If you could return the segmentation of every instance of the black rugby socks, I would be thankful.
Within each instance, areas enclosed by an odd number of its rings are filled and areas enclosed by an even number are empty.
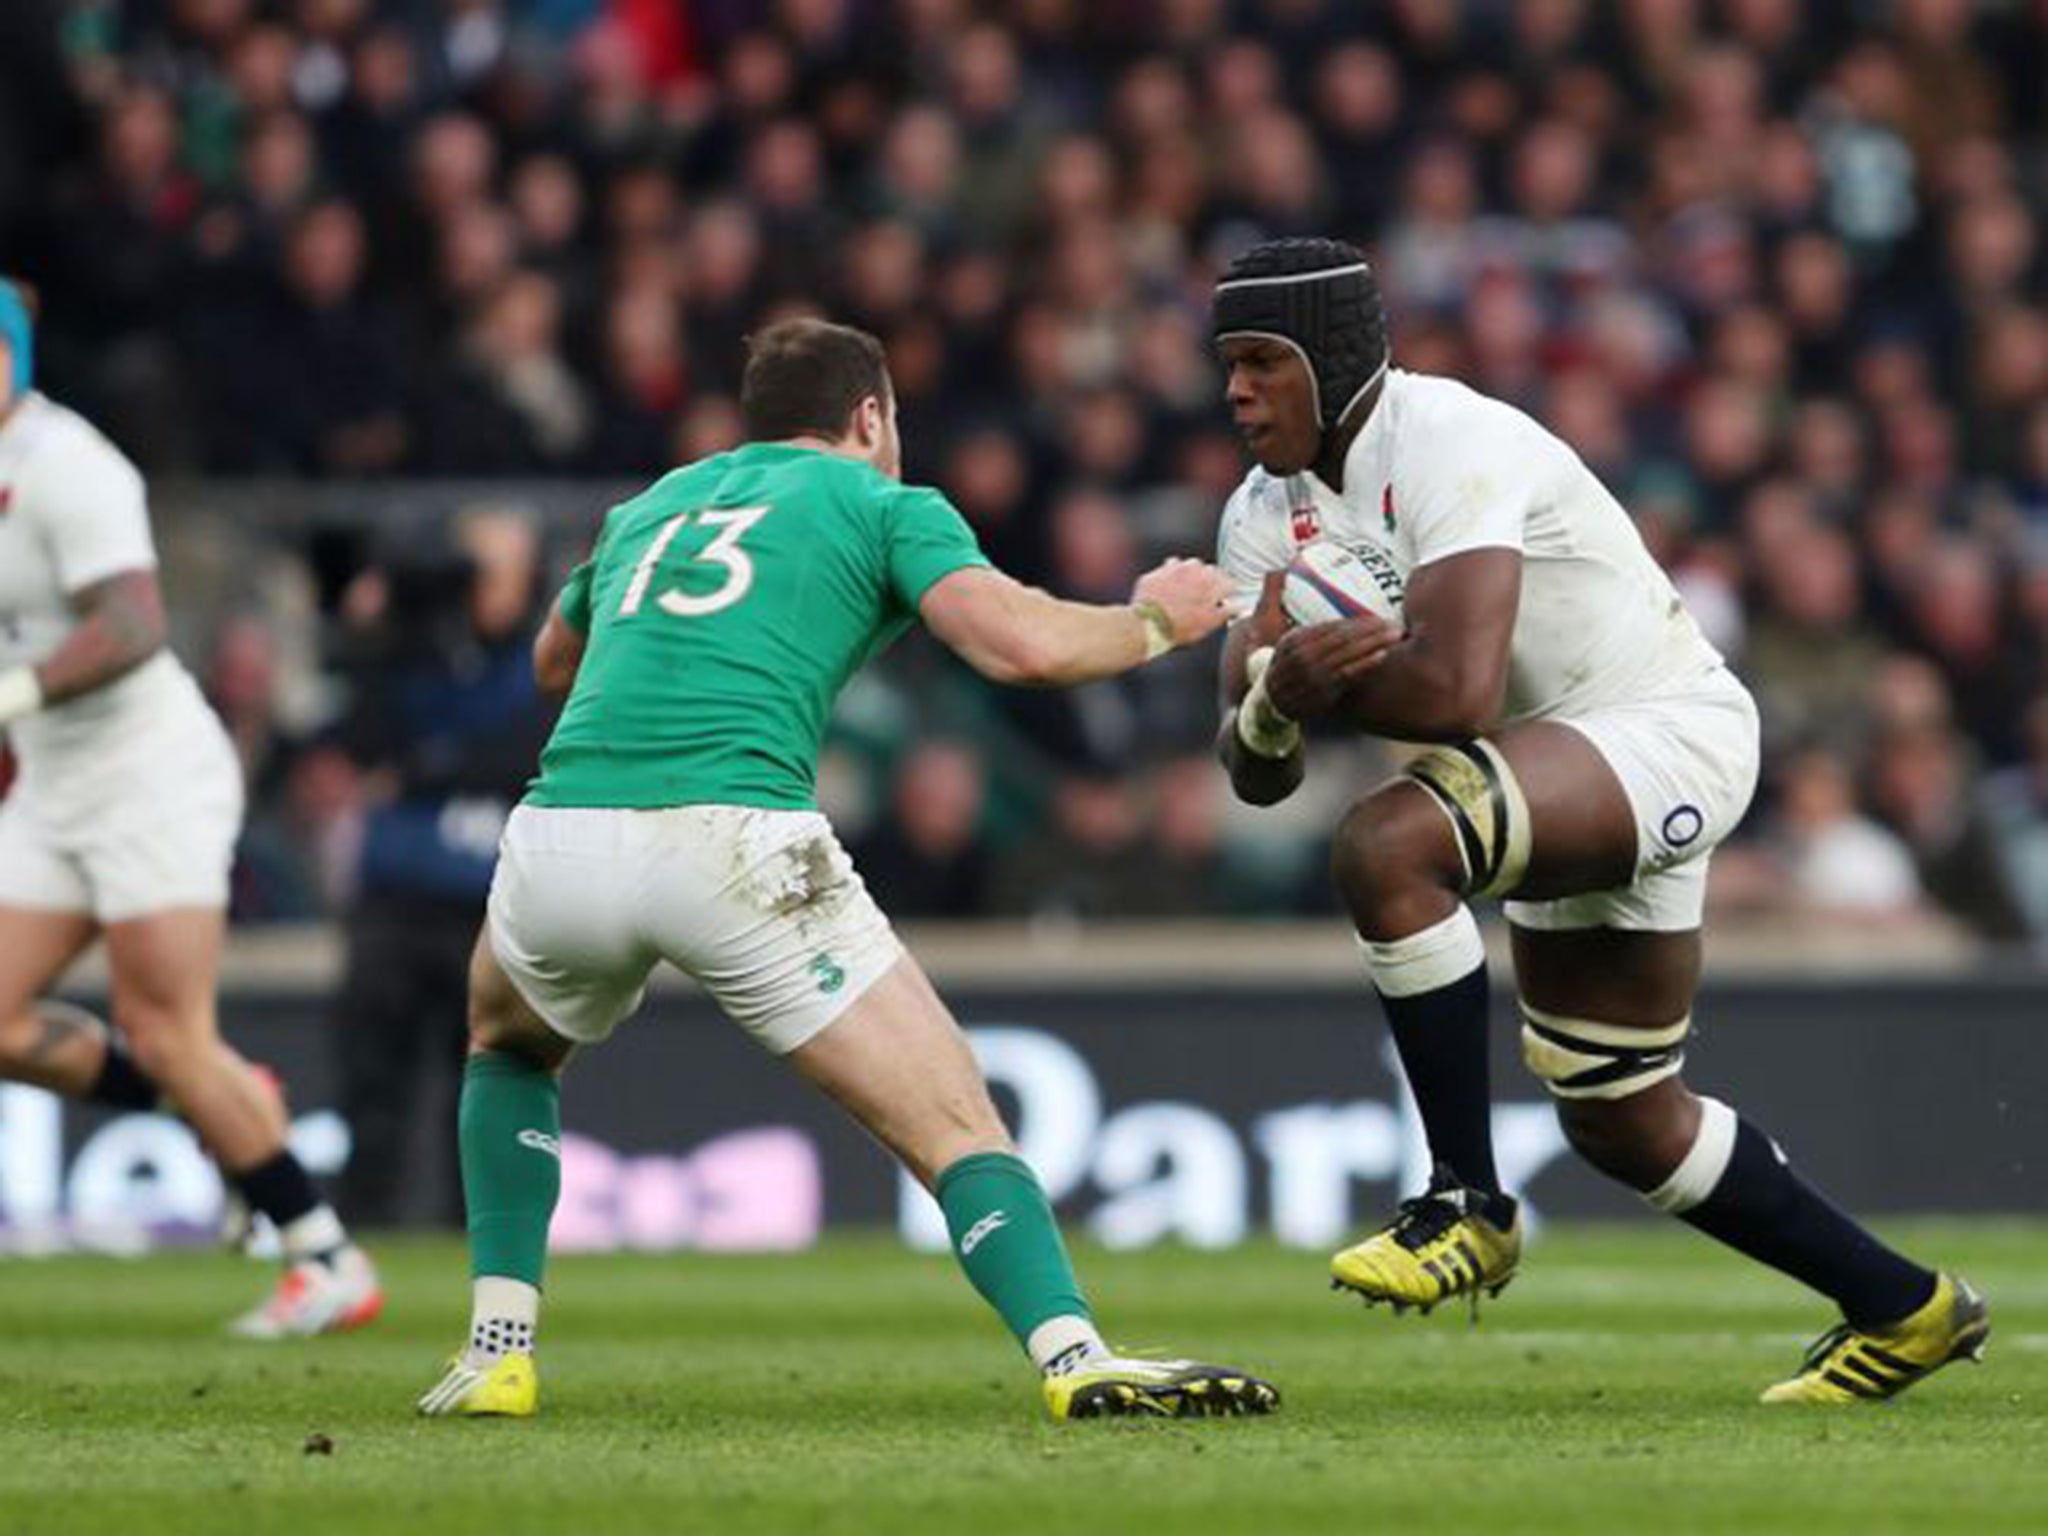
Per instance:
[[[1851,1325],[1868,1330],[1897,1322],[1927,1303],[1936,1285],[1935,1275],[1889,1248],[1794,1172],[1770,1138],[1745,1119],[1740,1119],[1726,1169],[1703,1201],[1678,1213],[1680,1219],[1751,1258],[1775,1268],[1837,1301]]]

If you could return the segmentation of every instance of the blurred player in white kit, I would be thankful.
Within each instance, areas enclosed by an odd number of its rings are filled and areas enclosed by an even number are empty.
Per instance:
[[[0,279],[0,721],[18,764],[18,779],[0,807],[0,1077],[125,1110],[173,1109],[190,1124],[249,1207],[278,1229],[286,1269],[271,1297],[231,1325],[241,1335],[268,1338],[343,1330],[371,1321],[383,1304],[375,1272],[286,1145],[286,1117],[276,1091],[219,1037],[216,1002],[232,857],[243,811],[240,763],[194,681],[166,647],[164,612],[142,478],[129,461],[82,418],[34,390],[34,301],[26,287]],[[100,935],[107,942],[115,1032],[81,1009],[41,997]]]

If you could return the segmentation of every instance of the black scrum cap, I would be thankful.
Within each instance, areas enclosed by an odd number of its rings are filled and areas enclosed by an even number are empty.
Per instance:
[[[1283,342],[1301,354],[1310,372],[1319,424],[1327,433],[1384,373],[1390,356],[1386,319],[1379,284],[1361,251],[1346,242],[1320,238],[1270,240],[1251,247],[1234,259],[1215,288],[1212,331],[1218,342],[1234,336],[1259,336]]]

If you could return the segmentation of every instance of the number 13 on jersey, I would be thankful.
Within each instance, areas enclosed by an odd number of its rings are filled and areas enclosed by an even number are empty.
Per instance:
[[[714,536],[689,562],[720,567],[724,572],[724,581],[711,591],[694,595],[669,586],[656,594],[655,602],[664,612],[677,617],[700,617],[723,610],[743,598],[754,581],[754,564],[740,544],[746,533],[772,509],[764,506],[702,509],[679,514],[662,525],[637,564],[618,610],[621,617],[633,616],[641,609],[658,567],[678,533],[692,521],[716,531]]]

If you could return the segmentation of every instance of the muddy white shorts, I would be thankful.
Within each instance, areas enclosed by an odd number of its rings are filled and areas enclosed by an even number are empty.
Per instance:
[[[30,775],[0,807],[0,906],[88,914],[101,924],[119,923],[163,911],[191,908],[225,909],[230,899],[230,876],[244,808],[242,768],[224,732],[208,715],[157,742],[150,760],[108,765],[90,776],[64,774],[63,794],[55,793],[59,769]]]
[[[521,806],[508,821],[488,905],[487,929],[494,953],[522,997],[558,1033],[580,1043],[596,1043],[638,1007],[653,965],[664,960],[699,982],[734,1021],[777,1055],[796,1049],[838,1018],[897,961],[903,949],[821,813],[713,805],[647,810]]]
[[[1601,928],[1680,932],[1701,926],[1709,855],[1738,825],[1754,794],[1759,764],[1758,715],[1749,691],[1728,671],[1719,668],[1682,695],[1605,708],[1558,720],[1588,738],[1618,776],[1636,816],[1638,838],[1635,878],[1628,885],[1596,893],[1538,902],[1507,901],[1503,907],[1511,923],[1534,930]]]

